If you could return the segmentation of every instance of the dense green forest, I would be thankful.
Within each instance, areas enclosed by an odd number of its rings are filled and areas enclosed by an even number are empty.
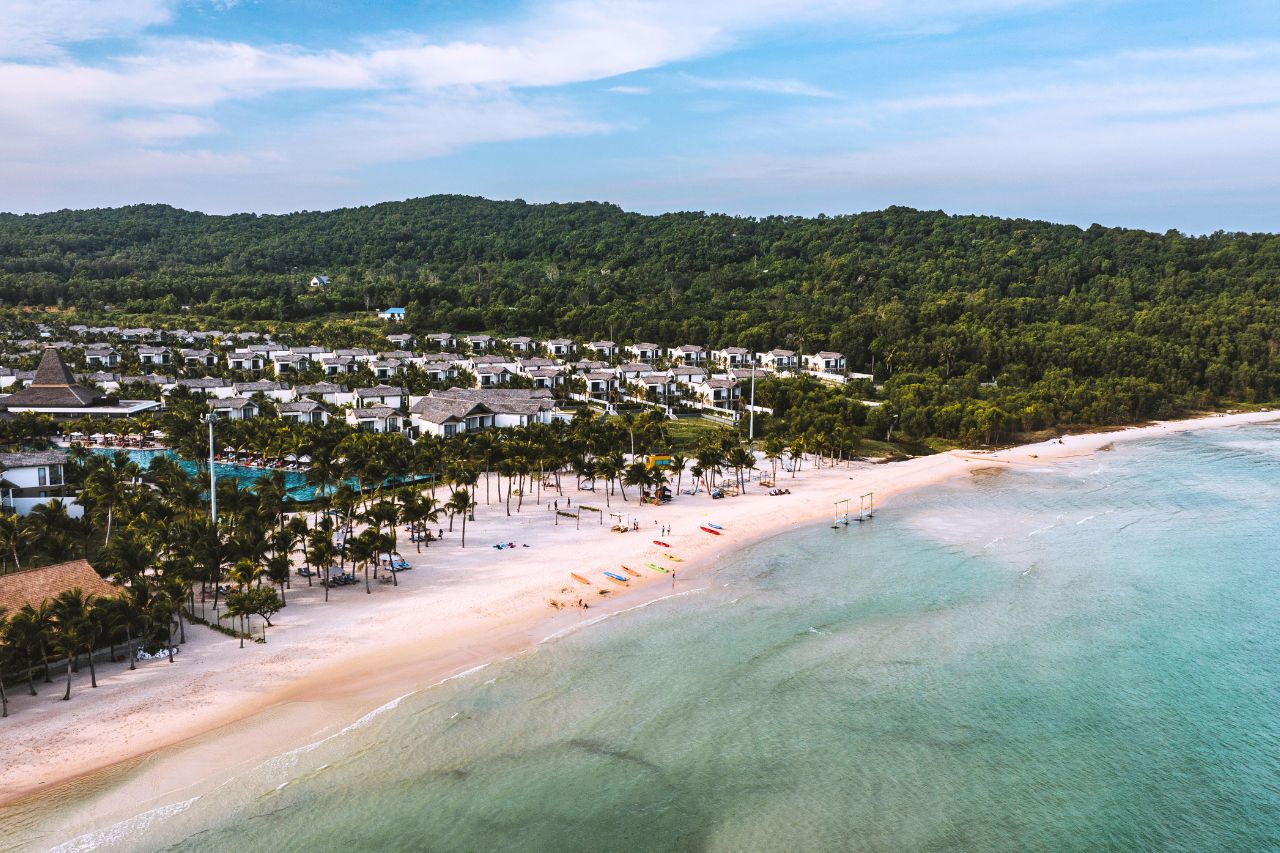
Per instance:
[[[850,216],[745,218],[695,213],[644,216],[599,203],[536,205],[439,196],[360,208],[270,216],[211,216],[158,206],[0,217],[0,297],[6,305],[58,305],[100,318],[105,310],[142,317],[183,314],[183,324],[322,319],[390,304],[406,305],[409,330],[610,336],[618,340],[842,351],[853,370],[874,371],[903,430],[916,435],[983,435],[1076,423],[1116,423],[1207,407],[1271,401],[1280,396],[1280,236],[1220,233],[1202,237],[896,209]],[[330,288],[308,288],[314,274],[331,276]]]

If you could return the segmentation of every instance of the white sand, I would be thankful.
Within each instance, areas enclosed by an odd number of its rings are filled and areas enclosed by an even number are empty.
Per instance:
[[[176,662],[145,662],[133,673],[120,663],[99,666],[99,689],[89,689],[87,666],[76,678],[71,702],[61,702],[62,684],[42,685],[35,699],[15,688],[8,719],[1,722],[4,761],[0,763],[0,804],[180,742],[184,758],[166,769],[174,790],[183,787],[195,764],[201,774],[281,752],[406,693],[473,666],[509,656],[566,627],[671,591],[672,577],[644,568],[667,552],[679,555],[677,588],[692,582],[711,560],[760,539],[832,516],[834,500],[851,497],[855,513],[859,495],[874,491],[877,508],[894,495],[993,465],[1034,465],[1087,455],[1110,443],[1150,437],[1179,430],[1221,427],[1277,419],[1275,411],[1219,416],[1086,435],[991,452],[960,451],[880,465],[863,463],[816,470],[807,461],[795,478],[779,470],[778,485],[793,492],[776,498],[752,483],[744,495],[714,502],[704,493],[658,508],[612,498],[613,508],[640,517],[641,531],[618,534],[584,516],[581,531],[563,517],[558,528],[546,506],[527,500],[522,513],[506,516],[503,504],[481,505],[467,531],[467,548],[459,548],[459,528],[420,553],[403,538],[399,550],[416,568],[401,574],[399,587],[374,583],[371,596],[359,585],[333,589],[326,604],[322,589],[297,578],[266,644],[247,644],[194,625]],[[219,739],[218,755],[202,755],[200,736],[253,714],[260,723],[236,728],[234,751]],[[644,574],[625,590],[603,578],[624,563]],[[604,506],[603,494],[571,492],[572,476],[564,484],[574,503]],[[592,609],[557,612],[548,602],[574,603],[582,597]],[[714,537],[697,529],[709,521],[722,525],[725,534]],[[508,541],[531,547],[499,551],[490,545]],[[590,578],[590,588],[570,580],[570,571]],[[662,524],[672,524],[674,533],[658,536]],[[654,538],[671,543],[670,549],[652,545]],[[476,490],[483,502],[483,479]]]

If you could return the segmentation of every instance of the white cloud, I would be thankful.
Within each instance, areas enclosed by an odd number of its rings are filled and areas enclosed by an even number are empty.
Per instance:
[[[1218,45],[1165,51],[1123,52],[1054,66],[1005,68],[907,97],[792,110],[771,126],[734,125],[724,130],[738,148],[692,179],[702,192],[726,192],[778,199],[779,209],[794,210],[795,199],[807,199],[805,210],[859,210],[895,204],[1023,214],[1083,223],[1109,220],[1155,228],[1180,227],[1191,231],[1241,226],[1262,214],[1280,188],[1274,141],[1280,136],[1280,56],[1246,46]],[[822,140],[822,151],[779,153],[778,136]],[[685,192],[688,180],[671,186]]]
[[[150,27],[168,22],[172,14],[172,0],[4,0],[0,5],[0,57],[46,59],[60,55],[64,46],[89,40],[133,36]]]
[[[753,77],[714,79],[685,74],[683,78],[688,82],[701,89],[787,95],[820,98],[835,98],[836,94],[800,80],[762,77]]]
[[[608,91],[620,94],[629,95],[646,95],[652,93],[652,88],[645,86],[625,85],[611,86]]]
[[[924,18],[943,26],[969,16],[1037,8],[1068,0],[704,0],[696,4],[677,0],[564,0],[530,8],[518,19],[446,40],[399,34],[340,51],[287,44],[252,44],[157,35],[157,28],[171,22],[178,0],[0,0],[0,128],[0,181],[12,190],[21,176],[40,175],[73,188],[93,171],[166,181],[189,169],[193,178],[211,174],[259,176],[266,170],[292,171],[316,182],[371,164],[434,157],[476,143],[606,131],[610,123],[583,114],[572,101],[551,97],[555,87],[616,77],[706,57],[738,46],[779,25],[795,27],[824,21],[887,30]],[[763,77],[700,80],[700,88],[822,97],[829,93],[804,81]],[[278,118],[254,102],[294,94],[325,93],[330,105],[301,120]],[[102,59],[75,59],[66,47],[101,38],[128,44]],[[648,87],[617,85],[611,91],[638,95]],[[10,191],[8,204],[22,204],[22,193]]]
[[[208,118],[184,114],[159,114],[142,118],[124,119],[111,124],[111,129],[128,139],[146,145],[159,145],[177,142],[211,133],[217,129],[217,124]]]

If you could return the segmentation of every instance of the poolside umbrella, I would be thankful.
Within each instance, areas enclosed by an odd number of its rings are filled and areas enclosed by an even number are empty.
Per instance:
[[[95,441],[100,441],[106,437],[100,433],[95,433],[90,436],[90,438]]]
[[[304,454],[298,457],[297,461],[301,463],[308,463],[308,464],[312,461],[309,455]]]
[[[77,431],[73,431],[75,432],[70,433],[70,437],[75,438],[79,437],[80,438],[84,438],[84,433]]]
[[[150,433],[151,436],[155,438],[160,438],[165,436],[165,433],[161,430],[157,429],[153,429]]]

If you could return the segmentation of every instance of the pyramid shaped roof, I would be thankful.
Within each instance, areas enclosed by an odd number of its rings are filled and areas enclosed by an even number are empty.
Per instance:
[[[30,385],[8,396],[0,404],[8,408],[88,408],[98,396],[94,391],[78,385],[55,347],[46,347],[41,360]]]

